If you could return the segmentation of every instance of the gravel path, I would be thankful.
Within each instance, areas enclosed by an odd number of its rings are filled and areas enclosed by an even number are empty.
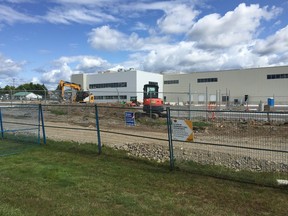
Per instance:
[[[187,161],[191,160],[203,164],[208,164],[221,165],[238,170],[273,171],[288,172],[288,153],[280,153],[263,151],[259,151],[248,149],[243,149],[211,145],[205,145],[197,143],[186,143],[174,141],[174,159],[181,161]],[[129,155],[154,160],[160,163],[169,160],[169,153],[167,137],[167,133],[163,132],[154,132],[143,130],[134,130],[128,127],[122,126],[122,128],[102,128],[106,132],[101,132],[101,137],[102,145],[111,147],[120,150],[127,151]],[[65,123],[56,123],[48,122],[46,130],[47,138],[56,140],[71,141],[82,143],[97,143],[97,137],[95,129],[93,126],[88,127],[91,131],[83,130],[88,128],[86,127],[72,125]],[[215,142],[215,136],[209,136],[204,133],[196,134],[196,141],[208,141]],[[242,145],[248,147],[258,147],[252,142],[255,138],[250,138],[246,137]],[[239,138],[230,139],[229,145],[239,146]],[[79,129],[77,130],[73,130],[53,128],[54,126],[61,127],[71,127]],[[283,147],[283,145],[279,145],[275,143],[275,148]],[[141,138],[144,137],[150,137],[156,139]],[[123,134],[129,134],[134,136],[121,135]],[[157,139],[165,139],[165,141],[159,140]]]

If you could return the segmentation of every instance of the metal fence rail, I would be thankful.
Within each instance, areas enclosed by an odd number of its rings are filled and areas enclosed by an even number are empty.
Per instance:
[[[0,139],[2,141],[0,144],[0,156],[14,154],[23,150],[29,147],[35,146],[35,143],[40,144],[41,139],[42,137],[44,145],[46,142],[44,131],[43,115],[42,108],[41,104],[35,104],[33,105],[28,105],[0,106],[0,128],[1,132]],[[13,140],[13,142],[10,141]]]
[[[175,118],[187,118],[189,115],[194,124],[194,142],[190,143],[173,140],[175,151],[175,159],[184,161],[191,160],[203,164],[209,164],[220,165],[239,170],[249,170],[266,172],[271,171],[288,172],[288,112],[279,113],[269,112],[251,112],[207,110],[208,111],[198,110],[183,110],[171,109],[171,120],[174,113]]]
[[[210,104],[214,104],[218,110],[226,109],[233,110],[248,110],[246,109],[257,111],[261,103],[263,106],[269,104],[269,99],[273,99],[273,105],[271,108],[275,111],[288,111],[288,96],[283,93],[283,95],[249,95],[249,97],[245,99],[245,95],[235,95],[230,97],[230,93],[217,91],[215,92],[210,92],[208,88],[205,92],[190,91],[187,85],[187,91],[179,92],[159,92],[160,97],[162,98],[166,105],[184,107],[184,109],[207,109]],[[61,96],[61,91],[57,90],[30,90],[32,91],[11,89],[7,90],[0,90],[0,102],[4,104],[23,103],[23,104],[38,101],[47,104],[64,102],[67,103],[72,103],[73,96],[76,96],[76,91],[67,87],[65,90],[64,97]],[[143,101],[143,92],[125,91],[116,88],[112,88],[108,90],[95,90],[91,89],[89,92],[93,94],[98,105],[99,103],[128,103],[137,98],[139,102]],[[133,94],[136,97],[132,97]]]
[[[170,162],[170,168],[177,166],[181,168],[186,161],[204,165],[217,165],[235,170],[246,170],[260,172],[271,172],[280,173],[288,178],[288,112],[262,112],[218,110],[211,107],[207,109],[186,109],[175,106],[167,106],[167,118],[151,119],[149,116],[135,120],[135,125],[126,124],[125,117],[126,112],[134,113],[141,112],[142,107],[130,107],[124,104],[78,104],[74,105],[68,104],[42,104],[44,126],[47,139],[62,141],[72,141],[80,144],[93,143],[100,154],[102,146],[109,146],[116,149],[125,150],[131,155],[161,162]],[[173,119],[190,119],[193,123],[194,142],[177,141],[173,137],[173,131],[169,128]],[[22,113],[21,106],[27,114],[27,106],[19,104],[14,115],[9,115],[9,121],[17,123],[17,114]],[[27,127],[31,123],[23,121],[23,125]]]

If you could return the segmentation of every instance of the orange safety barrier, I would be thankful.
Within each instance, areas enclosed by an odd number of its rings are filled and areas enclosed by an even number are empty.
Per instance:
[[[209,103],[208,106],[208,110],[211,110],[209,111],[214,110],[216,109],[216,104],[214,103]],[[211,114],[211,116],[208,116],[208,118],[214,120],[216,118],[215,113],[216,112],[208,112],[208,115]]]

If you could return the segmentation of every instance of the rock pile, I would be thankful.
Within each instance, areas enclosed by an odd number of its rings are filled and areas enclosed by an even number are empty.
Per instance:
[[[213,152],[206,150],[199,150],[197,149],[189,150],[182,147],[174,147],[174,158],[178,161],[193,161],[200,164],[209,165],[219,165],[239,171],[240,170],[245,170],[261,172],[269,172],[273,171],[282,172],[288,172],[288,164],[280,163],[276,163],[278,162],[254,158],[249,156],[240,155],[228,153],[217,152]],[[158,163],[162,163],[169,160],[169,151],[168,146],[158,145],[154,144],[140,143],[127,143],[120,145],[114,145],[113,148],[117,150],[122,150],[126,151],[128,155],[130,155],[141,158],[157,161]]]
[[[119,150],[123,150],[128,152],[128,155],[137,156],[135,157],[143,158],[156,161],[160,163],[162,163],[169,160],[169,152],[168,147],[160,145],[151,144],[141,143],[126,143],[122,145],[113,145],[114,149]]]

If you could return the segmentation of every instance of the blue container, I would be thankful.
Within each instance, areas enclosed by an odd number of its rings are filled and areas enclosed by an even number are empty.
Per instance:
[[[274,106],[274,98],[268,98],[268,105],[272,107]]]

